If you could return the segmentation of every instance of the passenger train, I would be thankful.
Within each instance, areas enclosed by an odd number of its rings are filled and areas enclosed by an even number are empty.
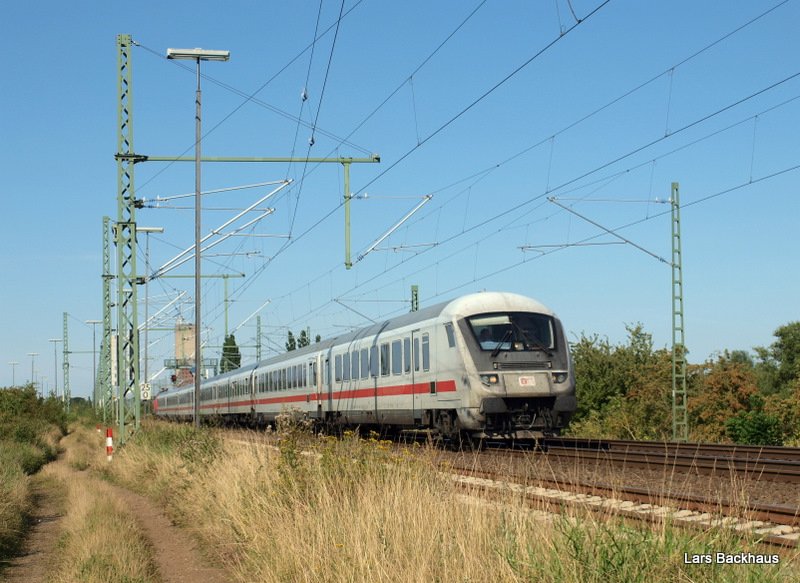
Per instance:
[[[199,412],[203,420],[270,425],[282,413],[293,412],[326,425],[367,426],[393,430],[419,429],[429,431],[445,439],[528,439],[556,433],[567,424],[576,408],[574,371],[562,324],[552,311],[533,299],[510,293],[486,292],[469,295],[393,318],[342,336],[320,342],[208,379],[201,384]],[[181,420],[193,416],[194,386],[159,394],[153,408],[158,417]]]

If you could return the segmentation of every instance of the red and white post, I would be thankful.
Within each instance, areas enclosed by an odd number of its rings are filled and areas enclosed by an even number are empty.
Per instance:
[[[112,461],[113,453],[113,429],[109,427],[106,431],[106,443],[107,461],[110,462]]]

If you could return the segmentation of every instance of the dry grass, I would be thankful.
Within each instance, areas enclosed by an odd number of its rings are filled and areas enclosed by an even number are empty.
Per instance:
[[[4,455],[0,451],[0,562],[13,554],[17,548],[25,527],[25,516],[30,510],[29,483],[29,477],[24,473],[19,465],[7,462]],[[1,442],[0,447],[4,447]]]
[[[197,432],[188,427],[152,424],[118,455],[108,472],[118,481],[147,488],[149,495],[163,503],[176,521],[190,527],[208,553],[227,566],[240,581],[289,582],[432,582],[563,581],[567,582],[690,581],[784,581],[798,574],[785,558],[781,566],[684,565],[684,553],[763,551],[730,532],[686,533],[665,523],[657,529],[575,511],[569,516],[545,516],[533,512],[512,495],[488,503],[462,494],[425,456],[396,454],[379,441],[351,436],[342,440],[303,437],[293,430],[281,432],[279,442],[260,433],[229,440],[210,430]]]
[[[101,438],[84,428],[79,428],[64,439],[65,460],[42,469],[42,476],[56,480],[64,491],[66,513],[61,522],[62,532],[52,572],[47,583],[148,583],[158,581],[157,570],[152,559],[149,544],[125,505],[118,499],[110,485],[84,472],[77,473],[75,469],[85,469],[91,466],[100,467],[106,463]]]

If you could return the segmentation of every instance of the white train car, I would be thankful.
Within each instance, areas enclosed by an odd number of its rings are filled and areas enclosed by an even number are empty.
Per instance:
[[[560,321],[551,310],[533,299],[510,293],[485,292],[472,294],[375,324],[370,327],[286,353],[205,381],[201,389],[200,413],[203,418],[257,424],[272,423],[282,412],[293,411],[325,424],[373,426],[401,429],[430,429],[446,438],[466,436],[474,438],[529,438],[557,432],[567,424],[576,407],[574,375],[567,341]],[[193,386],[158,396],[155,406],[158,416],[180,419],[193,416]]]

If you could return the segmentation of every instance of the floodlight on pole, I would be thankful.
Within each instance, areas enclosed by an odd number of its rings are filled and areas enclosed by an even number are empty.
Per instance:
[[[230,57],[230,52],[222,50],[206,50],[198,48],[190,49],[175,49],[169,48],[166,57],[175,60],[196,60],[196,131],[195,154],[195,310],[194,350],[195,366],[194,385],[195,383],[193,414],[195,427],[199,427],[200,423],[199,412],[200,388],[202,372],[201,333],[201,200],[201,141],[202,135],[201,126],[201,85],[200,64],[201,60],[212,61],[227,61]]]

